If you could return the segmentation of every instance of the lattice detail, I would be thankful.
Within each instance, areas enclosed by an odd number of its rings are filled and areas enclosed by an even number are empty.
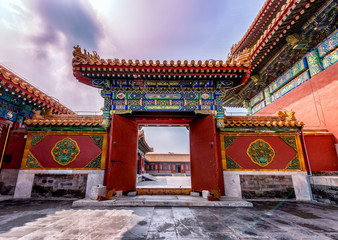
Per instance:
[[[179,105],[177,106],[181,105],[184,105],[184,101],[182,100],[173,100],[172,103],[172,105]]]
[[[266,167],[267,166],[272,162],[275,155],[275,151],[274,150],[270,145],[270,144],[261,139],[256,140],[250,144],[247,150],[247,154],[253,163],[254,163],[262,167]]]
[[[101,154],[102,156],[101,152],[97,157],[92,160],[89,164],[84,167],[86,168],[100,168],[101,166]]]
[[[294,136],[281,136],[280,138],[291,147],[296,151],[297,151],[296,140]]]
[[[203,102],[202,100],[202,105],[214,105],[214,101],[212,100],[204,100]]]
[[[290,162],[286,168],[287,169],[300,169],[300,164],[298,156],[298,154],[296,154],[296,155]]]
[[[194,100],[188,100],[187,103],[187,105],[198,105],[198,101]]]
[[[123,100],[114,100],[113,104],[116,105],[125,105],[125,101]]]
[[[143,100],[143,105],[155,105],[155,101],[153,100]]]
[[[140,103],[140,101],[138,100],[128,100],[128,105],[139,105]]]
[[[54,161],[55,161],[60,165],[64,166],[69,164],[74,161],[79,154],[80,150],[76,142],[72,139],[67,137],[57,142],[51,151]]]
[[[90,137],[99,148],[102,149],[103,143],[103,136],[101,135],[94,135],[90,136]]]
[[[158,100],[157,103],[159,105],[169,105],[169,101],[167,100]]]
[[[45,137],[47,136],[45,135],[33,135],[32,138],[31,143],[31,147],[35,146],[36,145]]]
[[[28,155],[26,163],[26,166],[24,167],[29,168],[42,168],[38,161],[37,160],[31,153],[30,151],[28,154]]]
[[[226,156],[226,165],[227,169],[241,169],[242,167],[241,168],[239,164],[238,164],[227,155]]]

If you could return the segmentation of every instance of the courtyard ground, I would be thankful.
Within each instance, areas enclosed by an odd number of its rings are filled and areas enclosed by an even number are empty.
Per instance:
[[[137,188],[191,188],[191,177],[189,176],[153,176],[158,180],[154,181],[145,181],[137,183]]]
[[[189,207],[136,207],[102,208],[71,208],[72,201],[13,200],[0,202],[0,239],[30,239],[34,240],[43,239],[281,239],[316,239],[320,240],[331,239],[338,239],[338,207],[308,202],[254,202],[254,208],[213,208],[201,207],[197,208]]]

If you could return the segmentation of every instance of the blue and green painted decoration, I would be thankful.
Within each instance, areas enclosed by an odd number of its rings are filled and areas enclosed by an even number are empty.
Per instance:
[[[0,116],[1,118],[9,120],[15,122],[23,123],[24,120],[32,117],[33,115],[33,110],[32,106],[28,105],[26,105],[22,98],[17,97],[16,95],[10,94],[8,90],[4,89],[0,86]]]
[[[24,167],[29,168],[42,168],[41,166],[34,156],[29,151],[26,163],[26,166]]]
[[[287,169],[296,170],[300,170],[300,163],[297,148],[296,141],[296,137],[294,136],[281,136],[280,138],[287,144],[295,150],[296,154],[295,156],[290,162],[286,168]]]
[[[229,157],[226,153],[227,148],[236,140],[237,136],[224,136],[224,143],[225,159],[226,169],[241,169],[241,166]],[[224,165],[223,166],[224,168]]]
[[[111,111],[118,113],[126,113],[136,111],[190,111],[200,113],[223,112],[222,105],[222,97],[226,96],[224,89],[232,87],[233,81],[218,81],[216,91],[214,90],[213,81],[211,80],[203,85],[203,90],[198,89],[201,85],[200,81],[191,81],[190,85],[186,85],[186,81],[177,82],[173,81],[143,81],[147,88],[142,90],[138,90],[131,86],[130,88],[119,88],[114,85],[114,81],[102,80],[93,80],[92,84],[97,87],[102,87],[101,96],[105,99],[104,106],[104,117],[111,117]],[[125,80],[126,84],[133,84],[132,81]],[[165,92],[160,88],[166,88]]]
[[[300,60],[281,76],[272,82],[272,83],[257,94],[249,101],[250,105],[248,108],[251,109],[251,114],[254,114],[264,108],[269,104],[277,100],[289,92],[302,84],[310,79],[317,74],[326,69],[338,61],[338,29],[337,29],[327,37],[316,47],[309,52],[305,57]]]

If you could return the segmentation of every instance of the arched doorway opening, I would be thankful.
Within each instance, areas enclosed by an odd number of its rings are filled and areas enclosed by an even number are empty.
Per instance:
[[[151,115],[137,112],[132,114],[123,116],[114,114],[112,117],[109,135],[107,161],[105,176],[105,184],[108,190],[113,190],[127,192],[136,190],[136,177],[135,173],[137,168],[137,137],[139,125],[146,124],[185,125],[189,126],[190,132],[190,146],[191,168],[191,190],[199,192],[203,190],[208,190],[216,196],[220,196],[223,192],[223,182],[219,143],[219,136],[216,127],[214,115],[198,115],[191,113],[155,113]]]
[[[147,194],[151,194],[156,191],[161,191],[165,194],[175,194],[179,192],[183,189],[191,190],[190,152],[189,145],[189,125],[168,125],[140,124],[139,126],[141,134],[146,138],[139,139],[139,151],[144,150],[144,145],[151,146],[150,151],[144,155],[144,173],[140,176],[138,174],[136,189],[137,193]],[[184,192],[189,195],[189,190]]]

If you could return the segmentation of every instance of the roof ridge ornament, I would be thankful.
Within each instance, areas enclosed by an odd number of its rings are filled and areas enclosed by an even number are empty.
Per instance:
[[[74,48],[73,53],[73,62],[78,62],[83,63],[88,61],[92,64],[94,64],[96,62],[101,62],[102,59],[100,58],[99,54],[95,51],[93,51],[93,53],[88,52],[86,49],[83,49],[83,54],[80,46],[79,48],[79,45],[72,47]]]
[[[242,65],[246,67],[249,67],[251,62],[250,63],[251,53],[251,49],[247,48],[246,48],[234,55],[233,55],[230,53],[229,53],[227,58],[226,63],[227,64],[231,66],[238,66]]]
[[[84,65],[90,64],[88,65],[120,66],[153,67],[173,67],[177,68],[188,67],[194,67],[211,68],[218,67],[222,68],[231,67],[244,67],[246,68],[250,66],[250,62],[251,52],[249,49],[245,49],[239,53],[235,55],[229,55],[226,61],[220,60],[212,60],[214,59],[204,61],[198,60],[190,60],[192,61],[184,60],[171,61],[163,60],[164,61],[156,60],[149,60],[148,62],[144,60],[130,60],[114,58],[112,59],[102,59],[96,51],[90,53],[85,49],[82,50],[78,45],[73,47],[73,61],[72,59],[73,66]]]
[[[289,111],[278,111],[278,117],[279,117],[281,121],[297,121],[296,117],[295,116],[295,112],[291,110],[292,111],[287,112]]]

